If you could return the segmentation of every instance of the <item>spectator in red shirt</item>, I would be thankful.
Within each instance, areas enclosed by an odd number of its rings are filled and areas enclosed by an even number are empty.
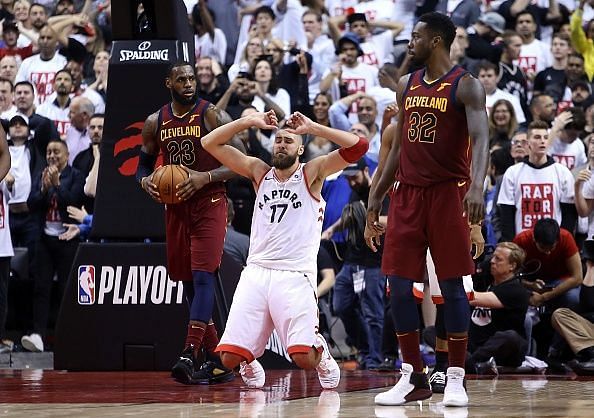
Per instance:
[[[25,47],[17,47],[17,41],[19,37],[19,30],[16,22],[11,20],[2,22],[2,36],[3,44],[0,48],[0,59],[7,55],[20,56],[22,60],[36,53],[38,49],[36,41],[32,41],[32,43]]]
[[[534,306],[545,306],[553,310],[560,307],[576,308],[579,302],[579,288],[583,279],[582,267],[578,248],[572,234],[565,229],[561,229],[555,219],[540,219],[532,230],[526,230],[517,235],[513,241],[526,252],[526,263],[540,262],[540,268],[536,274],[537,280],[532,282],[524,281],[524,285],[533,292],[529,303]]]

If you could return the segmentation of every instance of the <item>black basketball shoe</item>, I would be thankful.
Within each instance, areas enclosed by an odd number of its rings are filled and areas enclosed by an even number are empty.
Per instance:
[[[446,381],[446,373],[442,370],[434,369],[429,379],[429,383],[431,387],[432,392],[435,393],[443,394],[445,389]]]
[[[199,370],[194,373],[191,378],[191,384],[200,384],[205,385],[223,383],[233,380],[235,376],[233,370],[225,368],[219,361],[213,361],[207,360],[200,366]]]
[[[185,384],[193,384],[192,382],[194,373],[199,370],[201,366],[201,362],[197,360],[194,356],[194,345],[189,345],[182,353],[179,358],[175,365],[173,366],[171,374],[172,377],[179,382]]]

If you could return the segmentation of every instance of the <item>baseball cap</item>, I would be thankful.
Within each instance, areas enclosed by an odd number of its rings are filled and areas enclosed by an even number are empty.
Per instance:
[[[346,176],[351,176],[355,175],[360,171],[364,171],[365,168],[368,167],[366,162],[364,158],[362,158],[355,163],[352,163],[348,165],[348,166],[343,169],[342,174]]]
[[[577,87],[581,87],[586,90],[591,94],[592,94],[592,88],[591,84],[587,81],[582,79],[578,80],[577,80],[570,85],[570,89],[573,90]]]
[[[501,34],[505,31],[505,18],[498,13],[494,12],[488,12],[481,15],[478,20],[482,23],[487,26],[491,29]]]
[[[28,127],[28,120],[27,116],[21,114],[17,114],[11,118],[9,122],[9,126],[11,126],[18,122],[20,122]]]
[[[335,52],[337,56],[338,55],[339,55],[341,50],[344,43],[350,43],[354,44],[358,52],[358,56],[364,55],[363,54],[363,52],[360,46],[360,43],[358,38],[354,33],[350,32],[346,32],[338,41],[337,48]]]

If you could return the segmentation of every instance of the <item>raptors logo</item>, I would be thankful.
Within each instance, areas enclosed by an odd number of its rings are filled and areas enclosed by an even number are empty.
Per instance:
[[[122,176],[134,176],[136,172],[139,160],[139,149],[142,144],[142,129],[144,125],[144,122],[135,122],[125,128],[125,132],[129,136],[124,136],[115,143],[114,148],[114,159],[119,172]],[[156,166],[158,167],[163,164],[163,155],[160,153],[157,160]]]

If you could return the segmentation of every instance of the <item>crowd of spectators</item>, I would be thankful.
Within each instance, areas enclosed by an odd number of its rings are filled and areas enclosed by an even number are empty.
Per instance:
[[[594,179],[594,97],[592,91],[594,63],[594,0],[519,0],[420,2],[413,0],[183,0],[194,32],[198,94],[236,118],[256,111],[273,110],[280,121],[299,110],[320,123],[367,137],[371,146],[363,160],[325,182],[323,196],[327,202],[319,260],[319,289],[322,315],[341,317],[360,368],[393,368],[397,350],[382,337],[391,334],[384,278],[379,269],[381,256],[366,249],[361,238],[369,189],[378,162],[383,133],[396,121],[395,93],[398,77],[415,70],[406,48],[416,19],[424,12],[435,10],[450,15],[457,28],[450,59],[473,74],[484,85],[489,123],[491,164],[484,188],[486,209],[483,231],[487,246],[474,279],[477,298],[471,310],[470,369],[484,370],[480,363],[518,368],[529,355],[563,368],[566,363],[581,373],[592,369],[594,350],[591,316],[579,314],[594,307],[591,291],[594,281]],[[43,351],[53,280],[63,286],[78,242],[86,237],[96,187],[111,42],[110,0],[44,0],[34,4],[24,0],[0,0],[0,116],[8,136],[13,167],[5,181],[13,246],[28,248],[29,274],[35,281],[32,322],[21,342],[26,350]],[[245,263],[255,193],[250,183],[237,177],[227,183],[231,207],[226,247],[241,263]],[[249,154],[270,162],[274,132],[252,128],[240,134]],[[321,137],[306,137],[304,162],[333,150],[333,145]],[[522,348],[522,356],[507,356],[500,340]],[[0,338],[6,338],[4,327],[6,304],[0,298]],[[435,320],[431,309],[424,308],[424,326],[430,328]],[[568,324],[576,314],[585,323],[579,329]],[[0,343],[0,352],[12,349],[9,341]],[[320,329],[332,336],[331,324],[322,324]]]

